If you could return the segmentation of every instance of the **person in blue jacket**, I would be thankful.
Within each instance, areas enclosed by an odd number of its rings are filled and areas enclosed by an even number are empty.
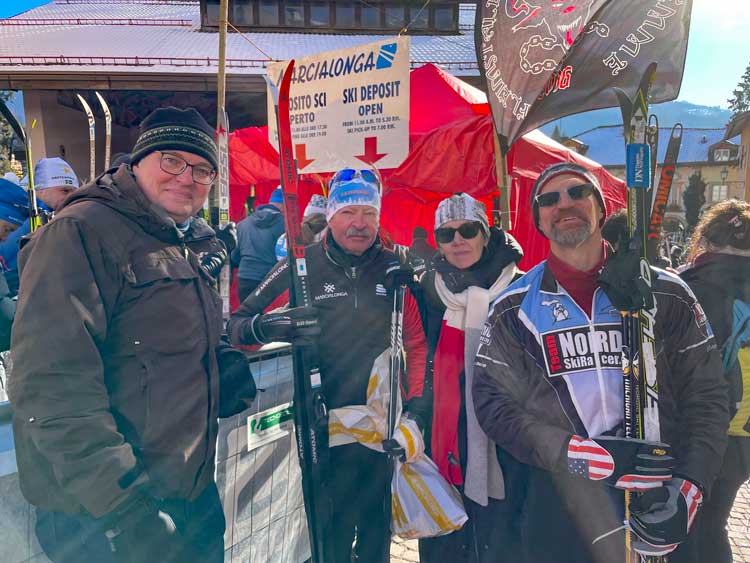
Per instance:
[[[238,267],[238,292],[240,301],[244,301],[247,297],[260,283],[276,263],[276,242],[285,229],[283,211],[283,197],[280,185],[272,193],[268,204],[262,205],[237,225],[238,237],[238,243],[231,255],[231,262],[233,266]]]
[[[58,157],[39,159],[34,168],[35,187],[37,203],[40,213],[51,215],[64,199],[79,186],[79,181],[72,167],[64,160]],[[26,203],[26,218],[21,225],[0,243],[0,256],[4,265],[5,275],[11,294],[15,295],[18,290],[18,280],[17,257],[21,238],[30,233],[30,222],[28,218],[28,205],[25,192],[23,192]]]

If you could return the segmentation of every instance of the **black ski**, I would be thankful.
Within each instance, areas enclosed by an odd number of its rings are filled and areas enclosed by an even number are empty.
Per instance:
[[[661,234],[662,226],[668,203],[682,140],[683,128],[682,124],[678,123],[673,126],[667,148],[664,162],[661,167],[658,187],[653,202],[649,225],[646,255],[652,264],[656,258],[658,253],[658,245]]]
[[[330,522],[329,500],[325,485],[327,478],[326,471],[328,467],[328,436],[326,399],[323,395],[316,347],[293,345],[294,385],[294,417],[299,459],[302,475],[302,485],[313,563],[330,563],[333,559],[326,544]],[[290,60],[278,86],[268,79],[269,88],[273,97],[277,123],[281,181],[287,238],[289,268],[291,276],[290,297],[290,307],[312,305],[306,265],[305,246],[302,237],[298,193],[298,178],[289,115],[289,96],[295,60]]]
[[[621,311],[623,339],[622,352],[624,402],[624,428],[626,437],[658,441],[660,437],[658,406],[658,387],[656,383],[655,348],[653,337],[656,309],[655,303],[650,295],[651,303],[636,311]],[[629,251],[638,253],[640,275],[650,291],[652,282],[650,266],[646,257],[646,246],[650,217],[650,203],[647,199],[647,191],[650,186],[647,175],[651,170],[650,152],[648,142],[648,96],[656,71],[656,63],[652,63],[645,72],[635,96],[631,99],[621,89],[615,89],[622,110],[625,141],[628,154],[628,223],[630,235]],[[632,550],[631,532],[626,531],[626,562],[665,562],[665,557],[645,557]],[[625,519],[629,520],[630,493],[625,491]]]
[[[34,165],[32,157],[31,144],[26,131],[16,117],[10,110],[2,99],[0,99],[0,113],[7,122],[24,145],[26,156],[28,187],[27,191],[28,197],[29,215],[30,231],[33,232],[41,225],[41,219],[36,200],[34,178]]]

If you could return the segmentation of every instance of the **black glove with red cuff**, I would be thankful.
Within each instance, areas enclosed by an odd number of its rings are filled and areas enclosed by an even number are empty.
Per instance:
[[[259,315],[253,318],[251,328],[254,338],[244,340],[249,341],[255,340],[260,343],[279,342],[288,342],[299,345],[311,345],[316,337],[320,334],[320,328],[318,320],[318,313],[314,307],[296,307],[277,312]]]
[[[702,491],[697,485],[688,480],[680,478],[672,478],[661,487],[646,492],[632,500],[630,504],[630,528],[637,537],[633,544],[633,549],[640,553],[650,556],[662,556],[671,552],[686,539],[703,499]]]

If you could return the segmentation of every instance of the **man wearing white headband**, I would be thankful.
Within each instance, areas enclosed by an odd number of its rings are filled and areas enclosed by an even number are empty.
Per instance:
[[[229,320],[229,334],[234,343],[263,344],[274,340],[317,345],[323,389],[329,410],[366,404],[368,383],[374,360],[389,346],[390,322],[393,301],[390,289],[401,281],[396,276],[404,273],[396,256],[382,247],[379,238],[380,193],[378,180],[371,171],[344,169],[331,179],[326,211],[328,227],[324,240],[306,247],[306,258],[313,308],[296,307],[279,313],[262,314],[264,310],[290,286],[289,261],[281,260]],[[383,509],[389,474],[387,456],[356,443],[330,448],[331,474],[326,486],[333,508],[330,533],[333,556],[329,563],[350,563],[353,555],[369,563],[387,563],[389,559],[389,522],[385,518]],[[408,393],[403,397],[406,411],[418,418],[427,416],[422,398],[426,360],[426,344],[417,305],[411,293],[407,292],[404,307],[404,344],[406,351],[406,376]]]

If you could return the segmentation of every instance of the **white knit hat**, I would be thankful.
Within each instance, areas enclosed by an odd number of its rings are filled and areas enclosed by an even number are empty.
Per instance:
[[[327,201],[323,195],[317,194],[313,194],[306,207],[304,211],[303,216],[304,217],[315,214],[326,214]]]
[[[61,158],[57,157],[39,159],[34,168],[34,189],[41,190],[52,187],[65,186],[79,187],[79,182],[77,177],[71,166]]]
[[[448,222],[455,220],[475,221],[480,223],[485,237],[489,239],[489,224],[485,206],[482,202],[477,200],[465,193],[456,193],[450,197],[441,201],[435,213],[435,218],[434,229],[436,230]]]

